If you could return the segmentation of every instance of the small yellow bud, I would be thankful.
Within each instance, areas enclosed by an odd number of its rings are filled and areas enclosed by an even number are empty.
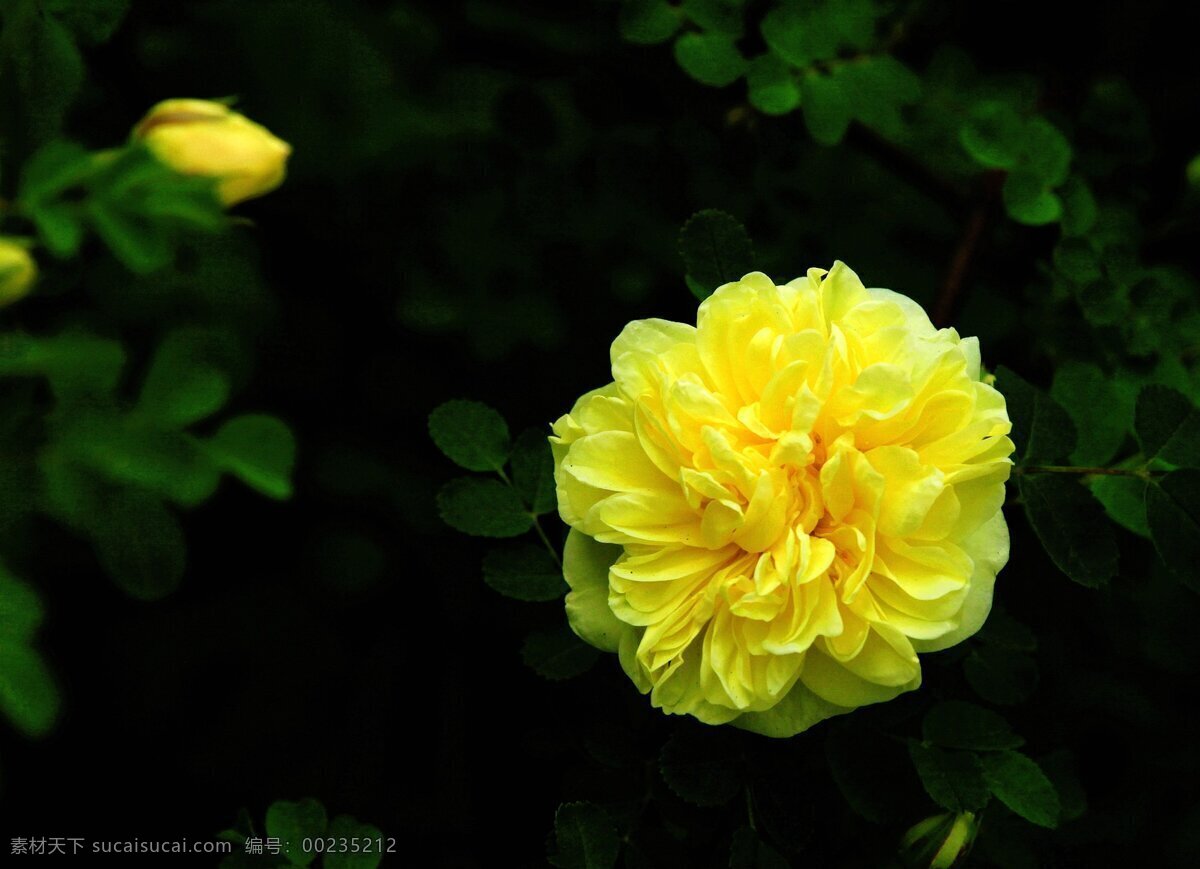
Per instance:
[[[218,179],[218,195],[227,206],[268,193],[282,183],[286,174],[286,162],[291,152],[291,146],[266,129],[221,103],[194,99],[170,99],[155,105],[133,130],[133,138],[145,143],[161,161],[181,173]]]
[[[37,269],[35,261],[23,243],[10,239],[0,238],[0,307],[4,307],[19,300],[28,294],[36,279]]]

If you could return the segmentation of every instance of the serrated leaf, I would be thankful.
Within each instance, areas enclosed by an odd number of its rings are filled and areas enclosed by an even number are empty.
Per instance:
[[[1146,491],[1146,516],[1150,533],[1160,557],[1179,579],[1195,591],[1200,592],[1200,572],[1196,569],[1200,563],[1200,470],[1185,469],[1172,472],[1151,482]]]
[[[459,466],[472,471],[496,471],[503,468],[509,457],[511,443],[508,426],[501,414],[482,402],[466,400],[453,400],[444,403],[430,413],[428,424],[430,436],[441,451]]]
[[[665,0],[625,0],[619,15],[619,26],[622,38],[631,43],[642,45],[650,45],[664,42],[674,35],[679,28],[681,20],[678,10]]]
[[[226,422],[206,444],[207,450],[219,465],[259,492],[275,499],[288,499],[292,493],[291,476],[296,458],[296,445],[294,436],[285,423],[274,417],[263,415],[244,415]]]
[[[792,69],[776,55],[768,52],[752,60],[746,72],[748,99],[754,107],[768,115],[783,115],[793,110],[800,104],[801,96],[800,88]]]
[[[153,357],[139,397],[137,412],[157,424],[170,429],[180,429],[204,419],[220,410],[230,395],[229,377],[209,363],[206,356],[204,334],[193,330],[175,330],[166,336]]]
[[[1035,661],[1027,654],[987,645],[972,650],[963,663],[964,676],[971,687],[984,700],[999,705],[1016,705],[1025,701],[1032,695],[1038,684],[1038,673]]]
[[[590,669],[599,658],[599,651],[581,640],[564,624],[553,628],[533,631],[525,639],[521,652],[524,663],[542,677],[552,681],[560,681],[576,677]]]
[[[327,819],[325,807],[317,800],[309,798],[297,802],[277,801],[269,807],[266,816],[266,832],[268,836],[288,843],[288,858],[293,865],[308,866],[318,855],[314,852],[304,850],[301,846],[303,839],[318,839],[326,835]]]
[[[1136,403],[1134,427],[1146,461],[1157,459],[1177,466],[1200,467],[1200,413],[1187,396],[1169,387],[1153,384],[1145,387],[1139,392]]]
[[[375,841],[386,838],[378,828],[372,825],[360,822],[354,818],[346,815],[340,815],[331,822],[326,835],[330,838],[360,843],[369,842],[372,849],[376,848]],[[325,854],[323,860],[323,869],[376,869],[382,861],[382,854],[378,849],[369,851],[330,851]]]
[[[708,728],[688,724],[682,726],[664,745],[659,758],[659,767],[664,780],[674,793],[683,799],[696,805],[708,807],[723,805],[739,793],[743,786],[743,765],[739,755],[735,736],[723,728]]]
[[[1072,419],[1077,436],[1077,442],[1069,457],[1073,464],[1083,466],[1102,466],[1107,464],[1118,451],[1133,423],[1133,408],[1110,378],[1094,365],[1068,361],[1056,370],[1050,396],[1065,409]]]
[[[853,114],[850,101],[837,76],[811,72],[801,77],[801,93],[805,124],[814,140],[820,144],[830,146],[839,143],[845,134]]]
[[[1113,521],[1135,534],[1149,538],[1150,532],[1146,512],[1146,494],[1147,480],[1130,476],[1103,475],[1093,478],[1088,482],[1093,494],[1103,507],[1107,516]]]
[[[485,581],[492,589],[505,596],[524,601],[548,601],[561,599],[568,591],[561,568],[543,547],[532,544],[522,543],[511,547],[490,550],[485,556],[483,562],[483,573]]]
[[[982,758],[984,780],[992,794],[1013,812],[1035,824],[1053,829],[1057,826],[1061,809],[1058,796],[1053,786],[1041,769],[1033,760],[1018,752],[1006,751],[987,755]]]
[[[1010,369],[1000,365],[996,370],[996,388],[1005,396],[1008,412],[1013,426],[1010,434],[1023,464],[1052,463],[1063,460],[1075,449],[1076,435],[1074,425],[1066,411],[1046,393],[1030,384]]]
[[[723,284],[739,280],[753,269],[753,247],[745,228],[731,215],[716,209],[708,209],[695,213],[682,227],[679,238],[679,250],[687,269],[688,276],[710,292]]]
[[[944,701],[934,705],[925,715],[922,725],[922,733],[925,741],[945,748],[993,751],[1018,748],[1024,744],[1024,740],[1013,732],[1007,721],[997,713],[971,703],[960,701]]]
[[[522,433],[513,445],[511,457],[512,482],[527,507],[537,516],[557,510],[557,500],[553,456],[546,433],[535,429],[529,429]]]
[[[948,751],[910,739],[909,744],[910,756],[926,791],[936,804],[950,811],[958,812],[979,810],[987,803],[988,791],[984,782],[979,757],[973,753],[962,751]]]
[[[677,63],[687,74],[700,83],[715,87],[723,87],[731,84],[743,75],[747,68],[746,60],[740,53],[731,36],[716,32],[696,33],[684,33],[675,41],[674,52]]]
[[[515,490],[497,480],[463,477],[447,483],[438,493],[437,500],[441,517],[450,526],[464,533],[474,536],[502,538],[519,536],[532,528],[533,516],[525,508]]]
[[[757,833],[749,827],[742,827],[735,832],[731,841],[729,864],[730,869],[789,869],[790,864],[781,854],[761,839]]]
[[[1023,500],[1027,517],[1047,553],[1058,568],[1072,580],[1086,587],[1097,588],[1116,575],[1118,551],[1113,537],[1097,530],[1105,528],[1107,520],[1102,509],[1089,490],[1076,479],[1057,474],[1023,474],[1018,477],[1018,489]]]
[[[587,802],[561,804],[555,815],[555,853],[549,857],[549,862],[560,869],[610,869],[615,866],[620,852],[620,840],[610,819],[600,807]]]
[[[130,489],[118,492],[106,503],[102,514],[90,518],[88,528],[100,562],[110,577],[128,594],[142,600],[156,600],[168,595],[180,585],[186,564],[186,546],[183,532],[175,515],[156,496]]]

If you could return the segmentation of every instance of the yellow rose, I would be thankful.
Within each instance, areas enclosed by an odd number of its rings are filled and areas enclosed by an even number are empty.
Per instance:
[[[291,152],[290,146],[263,127],[221,103],[192,99],[170,99],[155,105],[133,130],[134,139],[144,142],[158,158],[178,172],[218,179],[218,194],[226,206],[270,192],[282,183],[286,174],[286,162]]]
[[[36,279],[37,273],[36,263],[25,246],[13,240],[0,238],[0,308],[20,300],[28,294]]]
[[[611,346],[613,383],[583,396],[552,428],[559,514],[572,528],[564,552],[568,618],[577,635],[601,649],[617,652],[627,674],[657,708],[775,736],[789,736],[854,707],[888,700],[921,684],[919,653],[944,649],[977,632],[989,612],[995,576],[1008,559],[1009,540],[1001,508],[1013,447],[1004,397],[980,380],[979,342],[933,326],[918,304],[892,291],[868,288],[841,262],[780,287],[760,272],[723,286],[699,307],[697,327],[656,319],[631,322]]]

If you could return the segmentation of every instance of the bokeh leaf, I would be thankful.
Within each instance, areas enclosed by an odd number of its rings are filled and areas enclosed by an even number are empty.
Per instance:
[[[244,415],[224,423],[214,437],[206,442],[207,449],[219,465],[259,492],[275,499],[288,499],[292,492],[291,476],[296,457],[295,437],[285,423],[274,417],[263,415]]]

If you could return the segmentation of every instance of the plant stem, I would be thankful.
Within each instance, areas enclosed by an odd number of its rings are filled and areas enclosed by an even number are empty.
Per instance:
[[[552,544],[544,530],[540,524],[538,518],[535,514],[533,517],[533,526],[537,534],[547,549],[549,553],[557,565],[561,569],[563,565],[561,558],[556,549]]]
[[[1154,471],[1143,468],[1129,468],[1085,467],[1045,465],[1043,466],[1027,466],[1015,468],[1015,472],[1019,474],[1046,473],[1057,473],[1083,475],[1098,475],[1135,477],[1148,480],[1166,473],[1165,471]]]

